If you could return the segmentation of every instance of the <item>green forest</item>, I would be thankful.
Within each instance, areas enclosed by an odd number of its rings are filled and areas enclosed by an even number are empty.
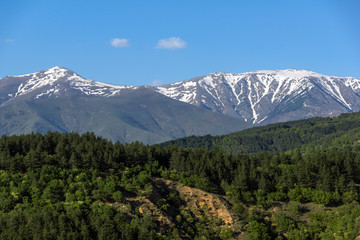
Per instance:
[[[271,152],[282,152],[298,148],[304,151],[310,148],[324,148],[322,149],[350,147],[360,151],[360,112],[355,113],[341,114],[340,116],[332,118],[321,118],[319,117],[289,122],[272,124],[248,129],[238,132],[222,136],[194,136],[177,139],[163,143],[162,146],[175,145],[183,147],[202,147],[208,149],[213,149],[218,148],[229,154]]]
[[[0,239],[298,239],[357,239],[360,235],[360,153],[358,145],[360,114],[347,114],[336,118],[320,118],[277,124],[246,130],[239,133],[217,137],[205,136],[197,139],[193,137],[161,145],[148,146],[137,142],[126,144],[115,143],[90,133],[85,134],[48,132],[44,135],[37,133],[18,136],[1,136],[0,144]],[[200,198],[213,200],[216,205],[199,204]],[[227,221],[221,214],[213,215],[220,210],[230,214],[231,220]],[[192,192],[192,198],[187,198],[180,189]]]

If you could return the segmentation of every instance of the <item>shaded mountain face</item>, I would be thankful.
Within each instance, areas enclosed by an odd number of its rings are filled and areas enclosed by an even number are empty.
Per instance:
[[[157,91],[171,98],[205,108],[215,112],[238,118],[255,125],[302,119],[317,116],[336,116],[342,113],[360,111],[360,79],[349,77],[344,78],[321,75],[310,71],[305,70],[287,69],[289,70],[267,71],[258,71],[239,74],[229,73],[213,73],[209,75],[162,86],[156,88]]]
[[[65,68],[56,67],[41,72],[19,76],[10,76],[0,79],[0,135],[23,134],[33,132],[39,132],[44,133],[48,131],[75,132],[81,133],[91,131],[106,138],[123,142],[139,141],[151,144],[190,135],[221,134],[228,133],[249,127],[249,125],[243,121],[169,98],[155,91],[149,87],[137,87],[112,85],[88,80]]]

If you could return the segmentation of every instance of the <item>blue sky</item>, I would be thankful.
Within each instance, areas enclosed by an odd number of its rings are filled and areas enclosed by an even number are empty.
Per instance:
[[[213,72],[231,72],[238,73],[257,70],[284,69],[292,68],[305,69],[328,75],[360,77],[360,1],[340,0],[336,1],[328,0],[283,0],[262,0],[235,1],[189,0],[143,1],[137,0],[123,1],[41,0],[0,0],[0,76],[25,74],[57,66],[67,67],[88,79],[122,85],[141,85],[169,83],[207,74]]]

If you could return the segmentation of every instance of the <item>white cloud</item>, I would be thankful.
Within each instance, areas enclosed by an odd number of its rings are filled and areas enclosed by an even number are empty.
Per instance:
[[[156,48],[165,49],[177,49],[184,48],[188,45],[187,44],[185,41],[178,37],[171,37],[167,39],[163,39],[159,40],[158,44],[157,44]]]
[[[162,81],[160,80],[154,80],[151,84],[151,86],[158,86],[162,85]]]
[[[123,39],[115,38],[111,40],[111,45],[114,47],[120,48],[124,47],[128,47],[130,46],[129,41],[128,39]]]
[[[11,43],[9,42],[14,42],[14,40],[12,39],[5,39],[4,42]]]

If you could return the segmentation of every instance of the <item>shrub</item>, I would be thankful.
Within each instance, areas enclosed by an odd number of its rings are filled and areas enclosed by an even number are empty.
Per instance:
[[[119,202],[123,202],[124,198],[122,193],[119,191],[117,191],[113,193],[113,197],[114,201]]]

